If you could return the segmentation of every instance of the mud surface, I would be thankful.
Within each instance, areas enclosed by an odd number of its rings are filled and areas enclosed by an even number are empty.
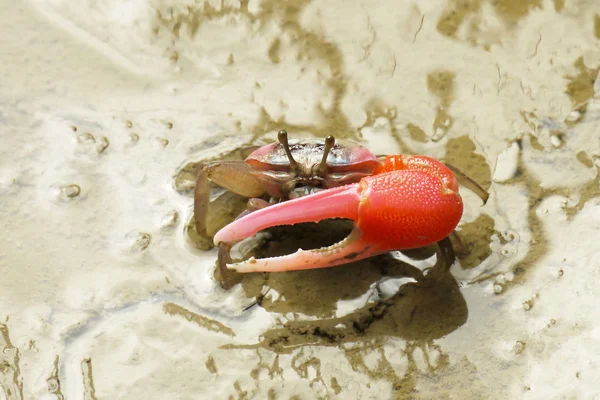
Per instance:
[[[207,2],[152,0],[147,2],[31,0],[0,3],[0,87],[0,399],[202,398],[263,399],[595,398],[600,392],[599,320],[600,162],[600,3],[591,1],[429,1],[409,2],[277,1]],[[245,148],[273,141],[281,128],[294,137],[324,137],[328,134],[366,144],[375,154],[410,153],[429,155],[453,164],[491,192],[486,206],[469,190],[461,190],[467,208],[458,231],[463,246],[449,275],[437,267],[434,249],[384,255],[336,268],[280,274],[245,274],[231,290],[223,290],[215,278],[216,252],[194,234],[192,215],[193,189],[199,161],[243,158]],[[241,250],[259,255],[282,254],[343,238],[349,227],[341,220],[318,224],[272,229]],[[216,191],[219,203],[210,223],[217,228],[238,213],[245,199]]]

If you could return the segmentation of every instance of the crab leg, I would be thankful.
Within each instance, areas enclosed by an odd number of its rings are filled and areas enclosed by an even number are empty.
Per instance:
[[[451,171],[438,161],[422,156],[392,156],[384,159],[374,175],[363,178],[359,183],[325,190],[300,198],[278,204],[256,211],[237,220],[220,230],[214,237],[215,243],[223,242],[232,243],[254,235],[261,230],[273,226],[318,221],[329,218],[345,218],[354,220],[354,229],[350,235],[340,242],[328,247],[312,250],[301,250],[286,256],[261,259],[251,259],[226,266],[239,272],[280,271],[321,268],[339,265],[390,251],[416,248],[435,243],[447,237],[457,225],[462,215],[463,207],[462,200],[458,192],[458,184]]]
[[[258,180],[251,172],[251,167],[246,163],[242,161],[223,161],[203,165],[200,169],[196,185],[194,196],[194,213],[196,221],[196,229],[199,234],[209,236],[215,233],[207,224],[207,217],[210,207],[210,192],[211,194],[210,180],[225,188],[246,197],[253,198],[258,197],[264,194],[264,189]]]

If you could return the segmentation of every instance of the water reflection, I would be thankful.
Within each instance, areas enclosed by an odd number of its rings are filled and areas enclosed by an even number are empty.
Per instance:
[[[439,338],[453,331],[466,322],[468,312],[465,300],[461,294],[456,280],[449,273],[440,273],[434,269],[427,276],[423,276],[415,282],[410,282],[401,286],[395,295],[387,299],[368,303],[356,310],[342,317],[324,318],[316,320],[292,320],[285,323],[280,327],[265,332],[259,345],[281,352],[300,346],[309,344],[330,345],[337,346],[344,343],[358,340],[363,341],[372,338],[394,336],[410,341],[420,341]],[[288,312],[298,311],[290,306]],[[377,263],[378,259],[372,259],[369,263]],[[415,275],[419,274],[415,271],[411,271]],[[309,307],[303,307],[305,311]]]
[[[264,284],[276,289],[280,295],[277,300],[263,302],[261,306],[270,311],[284,313],[292,318],[262,334],[259,343],[247,345],[230,344],[222,347],[226,349],[261,349],[279,354],[293,354],[295,359],[316,346],[340,348],[353,369],[375,379],[384,379],[392,383],[393,391],[398,394],[415,389],[415,374],[422,373],[428,375],[447,367],[449,362],[441,347],[433,342],[456,330],[467,321],[468,313],[467,305],[457,282],[444,268],[441,263],[437,263],[425,274],[418,268],[399,261],[389,254],[342,267],[289,274],[271,274]],[[389,275],[396,277],[411,276],[410,282],[402,284],[394,295],[385,299],[374,299],[342,317],[334,317],[336,301],[345,297],[358,296]],[[301,377],[308,374],[301,369],[311,365],[318,370],[321,362],[318,356],[312,356],[299,366],[291,365]],[[371,359],[375,353],[379,359],[374,368]],[[318,319],[302,317],[299,313],[317,316]],[[399,363],[405,366],[400,370],[396,367]]]

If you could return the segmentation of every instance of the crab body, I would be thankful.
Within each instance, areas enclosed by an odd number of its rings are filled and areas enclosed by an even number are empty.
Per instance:
[[[248,209],[243,215],[277,202],[299,197],[321,190],[357,182],[364,177],[372,174],[379,165],[377,158],[365,147],[353,143],[337,142],[331,135],[324,140],[305,140],[288,143],[286,131],[281,131],[278,136],[279,142],[255,148],[250,148],[251,152],[244,161],[221,161],[202,165],[197,180],[194,198],[194,211],[196,223],[196,229],[201,236],[211,239],[215,232],[206,223],[210,205],[211,182],[239,195],[249,198]]]
[[[362,178],[372,174],[375,169],[379,167],[377,159],[367,148],[351,143],[336,143],[319,140],[307,140],[291,142],[285,146],[281,143],[274,143],[259,148],[249,155],[245,161],[251,168],[251,172],[260,182],[268,196],[278,199],[295,198],[303,191],[312,192],[311,188],[320,189],[340,186],[350,183],[358,182]]]

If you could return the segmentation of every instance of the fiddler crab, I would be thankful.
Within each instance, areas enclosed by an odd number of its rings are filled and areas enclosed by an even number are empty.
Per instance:
[[[458,180],[478,195],[485,204],[488,194],[483,188],[455,168],[429,157],[418,155],[394,155],[377,157],[366,148],[357,144],[336,141],[332,135],[323,140],[288,141],[287,131],[281,130],[278,134],[278,142],[257,148],[243,161],[225,161],[209,163],[202,167],[197,180],[194,202],[197,233],[206,235],[207,215],[210,211],[210,182],[248,198],[248,207],[240,216],[217,232],[213,239],[219,250],[218,267],[222,273],[275,272],[333,267],[391,251],[415,249],[438,243],[449,269],[455,259],[449,237],[455,230],[463,214],[463,202],[459,192]],[[328,247],[310,250],[299,249],[295,253],[279,257],[257,259],[253,258],[232,264],[229,252],[235,243],[253,236],[260,231],[275,226],[319,221],[331,218],[351,219],[355,226],[348,237]]]

